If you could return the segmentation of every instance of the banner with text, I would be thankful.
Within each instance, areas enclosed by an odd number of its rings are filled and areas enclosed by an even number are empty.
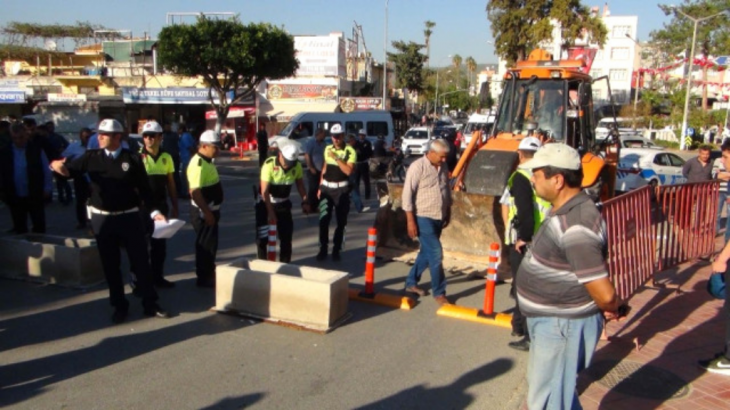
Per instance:
[[[337,97],[337,85],[307,84],[281,84],[269,83],[267,87],[267,95],[269,100],[297,100],[305,102],[318,101],[336,101]]]
[[[295,76],[335,76],[346,77],[345,41],[341,38],[336,36],[294,36],[296,55],[300,65]]]

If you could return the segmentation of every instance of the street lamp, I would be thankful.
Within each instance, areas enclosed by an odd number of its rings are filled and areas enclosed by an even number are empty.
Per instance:
[[[383,75],[382,106],[385,111],[386,108],[387,84],[387,49],[388,27],[388,6],[389,0],[385,0],[385,25],[384,46]]]
[[[637,108],[639,89],[639,74],[638,69],[636,75],[635,89],[634,104],[633,126],[634,130],[636,128]],[[629,33],[626,33],[625,36],[635,43],[636,46],[640,48],[641,46],[639,42],[633,38],[631,36]]]
[[[689,60],[689,68],[686,79],[687,83],[685,101],[681,134],[680,139],[680,150],[686,150],[685,137],[687,129],[689,102],[691,88],[693,64],[698,23],[705,21],[723,14],[727,13],[730,9],[726,9],[718,13],[702,18],[697,18],[690,16],[674,5],[666,6],[659,5],[660,9],[666,13],[673,11],[680,14],[686,18],[694,22],[693,34],[691,46],[691,50]]]

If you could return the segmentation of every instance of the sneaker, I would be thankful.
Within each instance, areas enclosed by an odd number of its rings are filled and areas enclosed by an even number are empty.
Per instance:
[[[722,354],[711,360],[703,360],[698,362],[700,366],[710,372],[720,374],[726,375],[730,375],[730,361]]]
[[[368,206],[366,206],[362,208],[359,212],[360,213],[365,213],[369,211],[370,211],[371,208]]]
[[[531,343],[529,339],[525,338],[521,339],[521,340],[513,342],[508,342],[508,346],[516,350],[527,352],[530,350],[530,345]]]
[[[327,254],[327,250],[323,248],[321,248],[319,252],[316,256],[316,260],[319,261],[324,261],[326,258]]]

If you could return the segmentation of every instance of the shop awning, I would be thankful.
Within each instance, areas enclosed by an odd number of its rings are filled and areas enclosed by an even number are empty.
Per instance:
[[[254,106],[247,106],[245,107],[231,107],[228,113],[227,118],[241,118],[250,115],[254,115],[256,110]],[[217,111],[213,110],[209,110],[211,111],[206,111],[205,116],[206,120],[217,119]]]

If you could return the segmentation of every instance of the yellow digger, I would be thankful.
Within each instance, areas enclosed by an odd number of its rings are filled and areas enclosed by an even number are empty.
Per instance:
[[[584,178],[583,187],[597,200],[613,197],[620,144],[615,133],[599,144],[595,142],[594,133],[592,86],[594,80],[588,75],[584,60],[552,60],[552,56],[544,50],[534,50],[526,60],[519,62],[505,74],[496,120],[491,132],[473,136],[451,176],[453,202],[451,223],[442,233],[441,241],[444,249],[444,269],[468,274],[484,270],[487,264],[490,242],[503,243],[505,229],[499,200],[504,192],[508,178],[515,169],[518,161],[517,148],[521,139],[529,135],[536,136],[546,142],[563,142],[578,149],[582,157]],[[379,185],[380,205],[375,224],[379,234],[378,255],[384,258],[410,262],[414,260],[418,249],[418,243],[407,236],[405,212],[401,208],[402,184]],[[504,262],[499,271],[508,271]]]

